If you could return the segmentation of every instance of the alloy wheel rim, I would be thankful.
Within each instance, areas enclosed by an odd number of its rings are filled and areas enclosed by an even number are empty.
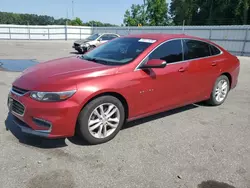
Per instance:
[[[222,102],[225,98],[227,94],[228,90],[228,82],[225,80],[220,80],[216,87],[215,92],[215,100],[218,102]]]
[[[116,105],[115,105],[111,103],[105,103],[96,107],[91,114],[88,121],[88,129],[92,136],[99,139],[101,138],[105,138],[111,135],[117,128],[119,124],[120,120],[120,114],[119,110]]]

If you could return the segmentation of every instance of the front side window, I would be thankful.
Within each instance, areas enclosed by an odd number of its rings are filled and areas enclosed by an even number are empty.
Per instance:
[[[87,60],[105,64],[114,65],[121,65],[126,64],[132,61],[137,58],[140,54],[152,44],[151,42],[146,42],[142,40],[139,38],[132,38],[126,37],[124,38],[117,38],[94,49],[88,52],[84,55],[83,54],[82,58]]]
[[[184,59],[187,60],[199,58],[206,57],[210,56],[210,53],[209,44],[206,43],[201,41],[193,40],[189,39],[185,39],[184,42]]]
[[[156,49],[149,55],[149,59],[160,59],[166,61],[167,63],[171,63],[178,62],[183,60],[182,49],[182,47],[181,40],[173,40],[168,42],[167,42],[163,44]]]

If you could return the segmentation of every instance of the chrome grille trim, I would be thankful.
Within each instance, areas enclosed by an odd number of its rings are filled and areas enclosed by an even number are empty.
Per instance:
[[[11,92],[15,94],[15,95],[22,96],[29,92],[29,90],[22,89],[14,86],[12,86],[11,91]]]
[[[12,98],[13,102],[12,103],[11,111],[14,115],[23,116],[25,112],[25,106],[23,104],[16,100]]]

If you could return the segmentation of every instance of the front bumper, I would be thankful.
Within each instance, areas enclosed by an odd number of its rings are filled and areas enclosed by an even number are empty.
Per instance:
[[[42,102],[36,101],[30,98],[28,93],[23,96],[19,96],[14,93],[10,92],[9,96],[12,100],[17,101],[24,106],[24,113],[18,113],[8,104],[10,112],[14,117],[13,120],[16,125],[20,128],[22,132],[29,134],[43,137],[50,138],[70,137],[74,135],[75,131],[75,127],[79,110],[79,104],[74,100],[73,96],[66,101],[58,102]]]
[[[78,46],[73,45],[72,48],[73,48],[79,52],[83,52],[87,51],[87,47],[81,46],[80,45]]]

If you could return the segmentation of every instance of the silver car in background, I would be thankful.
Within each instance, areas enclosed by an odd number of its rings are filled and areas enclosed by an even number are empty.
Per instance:
[[[72,47],[77,51],[80,53],[84,53],[106,42],[115,38],[120,37],[118,34],[112,33],[97,33],[90,36],[85,39],[83,39],[75,41]]]

